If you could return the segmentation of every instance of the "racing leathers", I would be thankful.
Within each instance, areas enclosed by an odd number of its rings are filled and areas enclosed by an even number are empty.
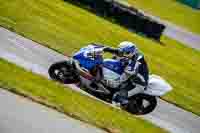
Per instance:
[[[124,67],[124,73],[120,76],[119,80],[104,80],[104,84],[109,87],[112,88],[119,88],[119,92],[118,90],[113,96],[113,101],[114,103],[118,103],[122,105],[124,105],[128,103],[128,98],[139,93],[143,92],[146,87],[148,83],[148,79],[149,73],[148,67],[143,55],[140,53],[138,53],[135,55],[130,59],[128,59],[124,57],[120,58],[119,56],[119,60],[123,63]],[[108,51],[113,52],[112,50],[108,50]],[[116,53],[117,53],[115,49],[114,51]],[[119,53],[122,54],[124,53]]]

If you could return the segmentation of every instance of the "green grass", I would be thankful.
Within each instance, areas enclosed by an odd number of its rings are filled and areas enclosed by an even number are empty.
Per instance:
[[[8,28],[20,34],[39,42],[44,45],[52,48],[64,53],[72,54],[75,51],[90,42],[100,42],[111,46],[115,46],[120,42],[126,40],[135,42],[144,54],[148,62],[151,72],[159,75],[163,77],[173,86],[174,90],[164,97],[164,99],[174,103],[185,109],[200,115],[200,84],[199,80],[200,70],[200,54],[198,51],[188,48],[173,40],[164,37],[160,38],[164,45],[161,45],[151,40],[146,39],[135,34],[131,33],[117,25],[111,23],[80,8],[64,2],[60,0],[56,0],[52,1],[48,0],[31,0],[27,1],[23,0],[8,0],[10,1],[0,0],[0,25]]]
[[[113,108],[93,99],[83,95],[81,95],[77,92],[75,92],[70,89],[66,88],[62,85],[52,81],[48,80],[41,76],[34,74],[14,65],[9,63],[5,61],[0,58],[0,87],[4,87],[6,89],[10,91],[19,93],[22,95],[30,97],[38,101],[47,105],[55,108],[58,110],[74,117],[95,125],[113,133],[144,133],[148,131],[150,133],[167,133],[164,130],[155,126],[149,122],[133,116],[125,112]]]
[[[200,19],[200,11],[192,9],[192,8],[180,3],[175,0],[125,0],[127,1],[132,5],[137,8],[141,9],[146,12],[151,14],[152,15],[157,16],[164,20],[167,20],[188,30],[198,34],[200,35],[200,25],[199,27]]]

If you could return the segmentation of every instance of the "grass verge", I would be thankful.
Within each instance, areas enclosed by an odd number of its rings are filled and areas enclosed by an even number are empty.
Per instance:
[[[25,70],[0,58],[0,69],[1,67],[0,76],[0,86],[8,90],[30,98],[35,101],[39,102],[53,108],[57,109],[57,110],[73,117],[94,125],[112,133],[139,133],[143,132],[156,133],[167,133],[163,130],[146,121],[141,119],[142,118],[137,118],[125,112],[107,106],[100,102],[88,97],[84,95],[80,95],[79,93],[67,88],[60,84],[46,79],[43,77],[32,73]]]
[[[167,20],[190,31],[191,31],[200,35],[200,25],[199,27],[200,19],[200,11],[192,9],[192,8],[180,3],[175,0],[135,0],[125,0],[127,1],[132,5],[137,8],[145,11],[146,12],[151,14],[152,15],[157,16],[162,19],[165,20]]]
[[[72,5],[61,0],[56,0],[52,1],[48,0],[31,0],[27,1],[21,0],[8,0],[10,1],[0,0],[0,25],[10,29],[26,37],[36,41],[46,46],[54,49],[60,52],[71,54],[88,43],[93,42],[100,42],[111,46],[115,46],[120,42],[126,40],[135,42],[145,55],[150,68],[151,72],[159,75],[166,79],[173,86],[174,90],[163,98],[177,105],[198,115],[200,115],[200,84],[199,80],[200,70],[200,55],[199,51],[188,48],[177,42],[166,37],[162,37],[161,41],[165,44],[161,45],[151,40],[146,39],[135,34],[131,33],[117,25],[113,24],[78,7]]]

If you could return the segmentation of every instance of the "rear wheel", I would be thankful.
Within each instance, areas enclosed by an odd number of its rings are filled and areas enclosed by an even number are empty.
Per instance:
[[[140,95],[137,95],[131,98],[129,104],[127,105],[126,110],[131,113],[134,114],[142,115],[147,114],[153,111],[157,105],[157,101],[155,96],[151,96],[143,94],[138,94]]]
[[[60,82],[66,84],[76,83],[79,82],[79,76],[72,64],[69,63],[71,62],[65,61],[61,61],[63,62],[59,62],[51,65],[48,71],[49,75],[51,78],[52,79]]]

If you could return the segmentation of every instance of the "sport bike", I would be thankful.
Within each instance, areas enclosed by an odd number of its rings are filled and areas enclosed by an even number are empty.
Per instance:
[[[72,58],[66,57],[66,60],[64,61],[57,62],[51,65],[48,71],[51,79],[58,81],[65,84],[74,84],[78,85],[81,89],[94,96],[111,104],[112,100],[113,94],[118,91],[118,88],[110,88],[106,86],[100,86],[93,88],[91,86],[92,80],[94,79],[89,69],[96,66],[101,66],[102,73],[105,80],[118,80],[121,74],[123,73],[124,67],[119,60],[113,58],[105,59],[97,53],[95,57],[95,52],[101,51],[104,46],[94,45],[90,45],[81,49],[72,56]],[[163,79],[159,76],[151,74],[153,75],[149,75],[149,79],[148,84],[144,92],[135,95],[128,98],[129,101],[127,105],[120,108],[134,114],[143,115],[152,112],[156,108],[157,104],[157,97],[163,96],[167,93],[172,90],[172,87]],[[93,55],[89,52],[92,48],[95,51]],[[131,77],[132,84],[134,84],[134,77]],[[80,68],[75,64],[79,63]]]

